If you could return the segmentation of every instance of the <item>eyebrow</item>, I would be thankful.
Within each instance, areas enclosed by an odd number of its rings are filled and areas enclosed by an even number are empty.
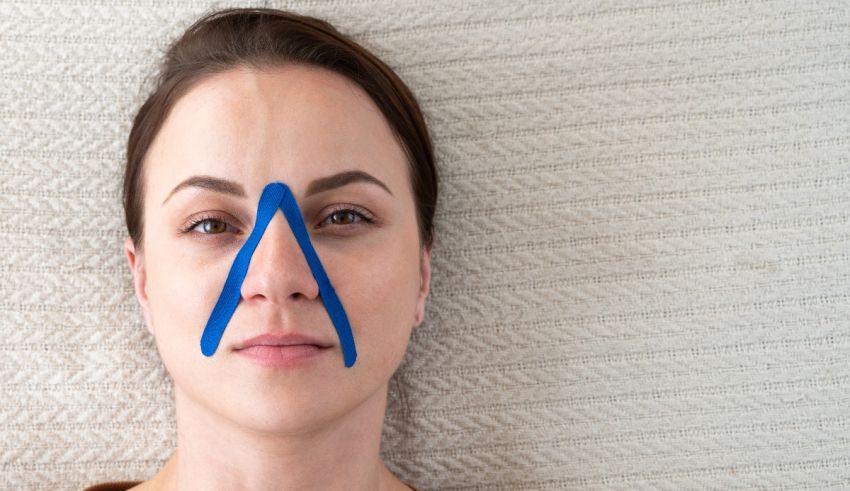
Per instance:
[[[308,186],[305,196],[309,196],[344,186],[352,183],[363,182],[377,185],[392,195],[390,189],[379,179],[363,171],[357,170],[349,170],[313,180]],[[176,193],[181,190],[192,187],[207,189],[218,193],[227,194],[242,198],[248,197],[244,187],[237,182],[222,178],[205,175],[195,175],[186,179],[176,186],[163,201],[163,205]]]

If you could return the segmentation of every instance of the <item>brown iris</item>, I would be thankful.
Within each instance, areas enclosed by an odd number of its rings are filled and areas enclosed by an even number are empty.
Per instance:
[[[205,220],[202,226],[204,232],[212,234],[221,233],[225,232],[228,224],[218,220]]]
[[[356,222],[356,214],[350,211],[343,210],[335,212],[331,215],[331,222],[335,224],[350,224]]]

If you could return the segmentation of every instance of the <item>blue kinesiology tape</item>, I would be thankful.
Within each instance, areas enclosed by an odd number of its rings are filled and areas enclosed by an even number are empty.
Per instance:
[[[263,189],[258,206],[255,224],[247,240],[239,250],[233,262],[217,302],[212,311],[201,338],[201,351],[206,356],[212,356],[220,343],[223,333],[241,298],[241,287],[247,273],[251,258],[269,223],[280,207],[305,257],[319,288],[320,296],[339,337],[345,366],[350,367],[354,365],[356,358],[355,344],[347,315],[313,247],[296,201],[289,187],[281,182],[271,182]]]

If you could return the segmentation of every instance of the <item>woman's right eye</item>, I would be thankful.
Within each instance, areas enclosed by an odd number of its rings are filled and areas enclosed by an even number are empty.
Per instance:
[[[205,216],[194,220],[182,230],[185,233],[196,233],[207,236],[212,235],[219,235],[230,230],[235,233],[240,232],[233,227],[226,221],[220,218],[212,216]]]

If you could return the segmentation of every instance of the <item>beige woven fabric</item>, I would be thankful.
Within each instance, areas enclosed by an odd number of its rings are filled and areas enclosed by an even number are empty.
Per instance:
[[[267,4],[327,18],[387,59],[418,94],[432,126],[442,175],[432,289],[426,316],[392,385],[382,456],[400,477],[424,489],[514,490],[664,488],[850,488],[850,251],[850,12],[846,1],[540,1],[302,0]],[[138,310],[121,246],[125,233],[119,193],[128,127],[165,44],[208,8],[236,3],[83,0],[1,1],[0,12],[0,481],[4,489],[74,489],[108,479],[146,479],[158,469],[175,445],[170,383]]]

